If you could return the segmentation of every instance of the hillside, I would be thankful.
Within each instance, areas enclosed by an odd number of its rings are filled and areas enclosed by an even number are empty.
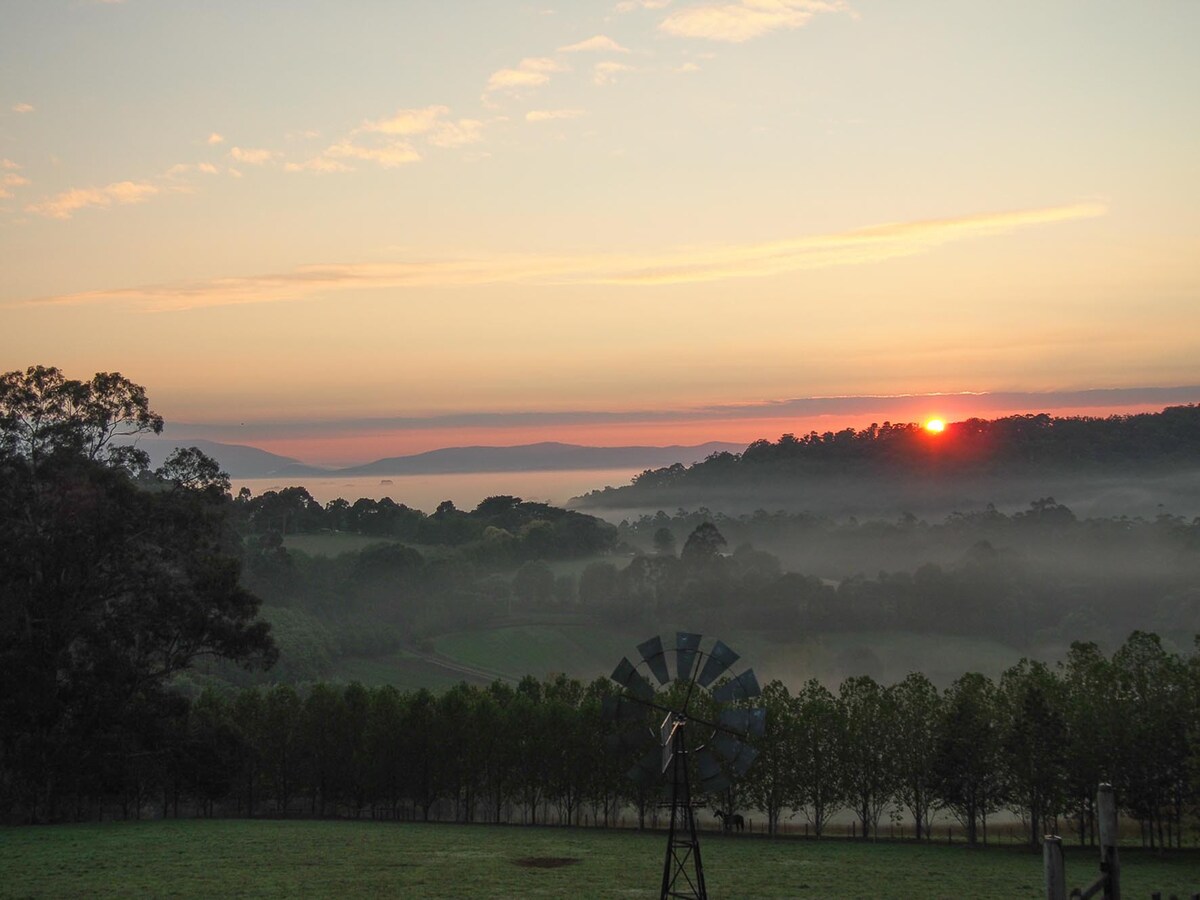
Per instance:
[[[783,436],[776,441],[757,440],[740,453],[720,453],[687,467],[679,464],[643,472],[629,485],[590,493],[573,501],[573,506],[599,511],[706,507],[732,513],[761,509],[792,509],[840,515],[942,515],[987,505],[1019,507],[1038,497],[1051,496],[1089,514],[1152,514],[1161,505],[1174,514],[1200,514],[1200,406],[1167,407],[1163,412],[1095,418],[1034,414],[953,422],[936,434],[914,423],[873,425],[865,429]]]

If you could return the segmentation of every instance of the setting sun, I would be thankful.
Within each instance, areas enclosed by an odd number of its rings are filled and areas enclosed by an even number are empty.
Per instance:
[[[927,421],[924,427],[927,431],[935,434],[943,432],[945,428],[945,422],[941,419],[935,418]]]

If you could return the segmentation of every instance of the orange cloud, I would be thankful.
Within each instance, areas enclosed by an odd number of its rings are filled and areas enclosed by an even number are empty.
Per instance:
[[[622,46],[612,39],[604,35],[597,35],[586,40],[559,48],[559,52],[607,52],[630,53],[629,49]]]
[[[122,205],[140,203],[161,191],[158,187],[146,182],[122,181],[98,188],[71,189],[36,203],[30,204],[25,207],[27,211],[51,218],[69,219],[75,211],[89,207],[106,207],[116,204]]]
[[[259,166],[270,162],[279,155],[276,151],[263,148],[244,148],[235,146],[230,149],[229,154],[232,159],[245,164]]]
[[[795,29],[803,26],[819,13],[846,11],[848,6],[839,0],[741,0],[741,2],[707,5],[685,8],[669,14],[660,24],[660,29],[676,36],[727,42],[740,43],[779,29]]]
[[[550,74],[568,70],[566,66],[551,58],[524,58],[516,68],[507,68],[499,70],[491,75],[485,88],[485,94],[500,90],[508,90],[539,86],[549,82]]]
[[[1083,203],[1049,208],[872,226],[839,233],[803,237],[758,244],[680,248],[651,253],[563,257],[506,255],[484,258],[391,263],[307,265],[286,273],[63,295],[36,301],[59,303],[126,301],[158,310],[175,310],[206,306],[291,300],[336,290],[464,286],[489,284],[658,285],[704,282],[775,275],[791,271],[868,264],[918,254],[956,241],[1010,233],[1019,229],[1103,216],[1108,209],[1100,203]]]
[[[556,110],[532,110],[526,113],[525,118],[527,122],[539,122],[564,119],[572,119],[581,117],[585,115],[585,111],[578,109],[560,109]]]

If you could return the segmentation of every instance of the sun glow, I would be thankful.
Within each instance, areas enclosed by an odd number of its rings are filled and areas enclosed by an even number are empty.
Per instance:
[[[931,433],[936,434],[943,432],[946,426],[944,421],[942,419],[934,418],[927,421],[924,426],[927,431]]]

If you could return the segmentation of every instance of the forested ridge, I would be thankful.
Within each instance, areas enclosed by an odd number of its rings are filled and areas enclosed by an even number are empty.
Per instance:
[[[926,490],[961,483],[1053,477],[1141,476],[1195,469],[1200,458],[1200,406],[1191,404],[1166,408],[1160,412],[1099,417],[1028,414],[989,419],[975,418],[947,423],[942,432],[932,432],[916,423],[872,423],[868,428],[783,435],[776,441],[757,439],[740,453],[720,452],[690,466],[679,464],[643,471],[630,485],[593,491],[579,500],[585,505],[599,507],[639,507],[670,504],[692,495],[774,487],[777,491],[830,479],[851,493],[854,479],[876,480],[892,489],[914,480]]]
[[[933,432],[916,423],[875,423],[864,429],[782,436],[777,441],[755,440],[741,454],[719,453],[689,467],[673,466],[644,473],[634,483],[656,483],[659,479],[716,477],[722,467],[819,467],[829,470],[877,467],[920,470],[927,467],[1012,470],[1024,466],[1123,466],[1194,465],[1200,442],[1200,407],[1191,404],[1165,408],[1162,412],[1094,417],[1080,416],[1058,417],[1043,413],[1008,416],[995,419],[972,418],[946,424],[943,431]]]

